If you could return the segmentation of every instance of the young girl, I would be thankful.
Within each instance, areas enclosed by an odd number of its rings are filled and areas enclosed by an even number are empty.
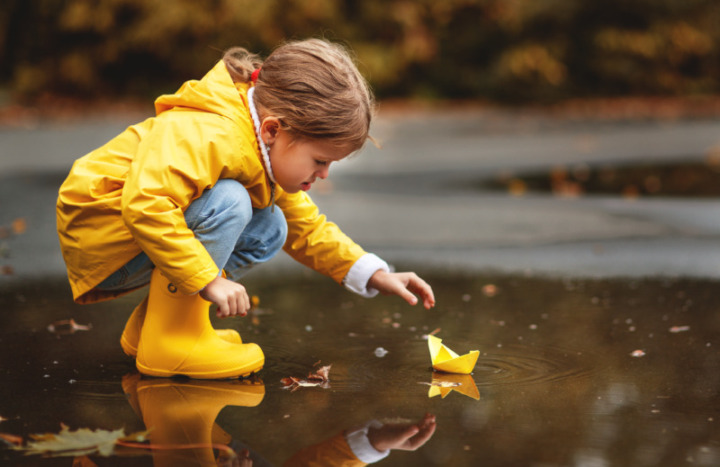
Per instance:
[[[237,280],[253,266],[270,259],[282,248],[300,263],[329,276],[352,291],[370,297],[378,293],[397,294],[414,306],[419,295],[426,309],[435,306],[432,288],[414,273],[391,273],[386,262],[362,249],[323,216],[306,193],[318,178],[327,178],[330,165],[362,147],[367,139],[373,108],[372,95],[344,48],[315,39],[283,44],[264,61],[242,48],[232,48],[201,81],[187,81],[175,94],[160,96],[155,103],[157,116],[133,126],[103,146],[77,160],[58,194],[57,219],[60,241],[75,302],[88,303],[114,298],[150,283],[149,295],[131,314],[120,341],[125,353],[135,357],[140,373],[156,376],[184,375],[193,378],[226,378],[244,376],[261,369],[265,358],[257,344],[243,343],[237,331],[212,329],[207,308],[214,302],[219,317],[244,316],[250,308],[248,293]]]

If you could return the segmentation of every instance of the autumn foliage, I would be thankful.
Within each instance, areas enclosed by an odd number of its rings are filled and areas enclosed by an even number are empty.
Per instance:
[[[720,83],[720,3],[713,0],[443,0],[303,0],[183,0],[168,2],[161,0],[47,0],[43,1],[5,0],[0,6],[0,85],[11,89],[15,98],[31,99],[47,93],[84,97],[153,95],[170,90],[185,79],[201,76],[229,46],[240,45],[265,54],[284,40],[320,36],[350,44],[379,97],[480,98],[498,100],[549,100],[588,96],[718,94]]]

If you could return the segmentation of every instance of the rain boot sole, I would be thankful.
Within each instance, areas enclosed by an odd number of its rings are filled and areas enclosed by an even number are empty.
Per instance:
[[[127,339],[123,333],[120,340],[120,344],[122,348],[124,353],[129,356],[135,358],[137,355],[137,347],[133,346]]]
[[[137,370],[144,375],[165,378],[171,378],[177,376],[183,376],[194,379],[229,379],[244,378],[249,376],[254,373],[258,372],[263,368],[264,362],[264,358],[250,364],[246,364],[230,370],[201,372],[195,371],[196,372],[150,368],[136,361]]]

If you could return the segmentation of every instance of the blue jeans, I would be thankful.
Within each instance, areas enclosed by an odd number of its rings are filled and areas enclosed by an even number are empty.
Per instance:
[[[218,181],[214,187],[206,191],[188,207],[184,214],[187,225],[206,249],[219,269],[224,270],[229,280],[237,281],[255,265],[269,260],[283,247],[287,234],[287,225],[281,210],[276,208],[254,209],[251,204],[250,196],[244,186],[235,180],[224,179]],[[101,290],[116,291],[133,289],[149,283],[154,266],[146,254],[142,252],[99,284],[96,288]]]

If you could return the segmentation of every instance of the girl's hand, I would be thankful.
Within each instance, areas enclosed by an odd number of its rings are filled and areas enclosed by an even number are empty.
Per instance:
[[[368,287],[376,289],[381,293],[387,295],[395,294],[406,300],[409,304],[413,305],[417,304],[418,300],[414,294],[418,294],[421,298],[426,309],[429,309],[435,306],[435,298],[431,286],[413,272],[391,273],[381,270],[377,270],[371,277],[368,282]]]
[[[246,316],[250,308],[251,303],[245,287],[237,283],[219,276],[212,281],[200,292],[200,296],[204,299],[218,305],[217,316],[221,318],[236,316]]]
[[[413,451],[424,445],[430,438],[433,434],[436,428],[436,423],[435,416],[427,413],[424,418],[419,422],[415,424],[386,424],[379,428],[370,428],[367,435],[370,442],[375,449],[382,452],[391,449]]]

